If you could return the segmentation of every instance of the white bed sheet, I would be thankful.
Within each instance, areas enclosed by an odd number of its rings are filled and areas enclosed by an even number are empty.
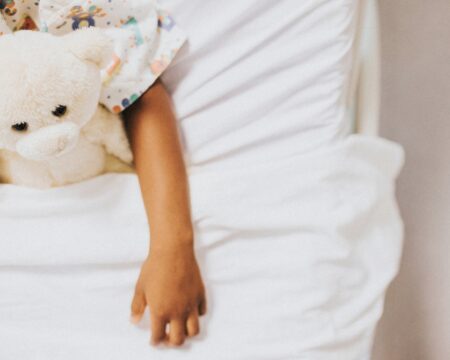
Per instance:
[[[198,255],[208,291],[209,313],[202,319],[203,335],[180,350],[160,350],[149,347],[148,322],[137,328],[128,323],[129,305],[140,262],[145,254],[148,234],[137,181],[134,175],[107,175],[75,185],[46,191],[28,190],[13,186],[0,186],[0,340],[0,360],[143,359],[243,359],[314,359],[359,360],[369,358],[373,330],[381,313],[385,289],[397,270],[401,246],[402,229],[394,197],[394,179],[402,162],[402,151],[398,146],[378,139],[352,136],[338,145],[316,152],[234,171],[195,171],[190,176]]]
[[[381,139],[348,134],[347,104],[351,69],[354,62],[354,40],[360,3],[356,0],[255,0],[241,1],[163,0],[189,34],[190,42],[164,76],[178,113],[188,161],[197,254],[206,281],[210,312],[202,320],[203,336],[179,350],[160,350],[149,347],[148,323],[136,328],[128,323],[129,305],[139,267],[148,246],[148,231],[135,175],[112,174],[63,188],[43,191],[0,185],[0,360],[106,359],[219,360],[291,360],[369,360],[373,330],[382,310],[385,289],[397,271],[401,248],[402,228],[394,196],[394,182],[403,160],[401,147]]]
[[[172,95],[180,123],[190,166],[226,169],[258,162],[262,158],[274,160],[295,154],[311,151],[340,141],[351,132],[352,124],[347,115],[356,53],[355,38],[363,0],[232,0],[228,1],[182,0],[162,0],[162,4],[171,10],[179,25],[189,34],[187,43],[163,77]]]

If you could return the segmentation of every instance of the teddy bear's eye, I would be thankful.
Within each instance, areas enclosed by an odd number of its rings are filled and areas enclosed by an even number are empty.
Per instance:
[[[28,128],[28,123],[24,122],[20,122],[22,123],[18,123],[11,126],[13,130],[18,131],[26,131]]]
[[[53,115],[57,117],[61,117],[65,115],[67,111],[67,106],[63,105],[58,105],[52,112]]]

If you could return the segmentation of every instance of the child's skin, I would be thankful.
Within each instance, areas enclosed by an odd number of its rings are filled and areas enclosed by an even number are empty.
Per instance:
[[[150,307],[152,344],[166,343],[174,346],[182,345],[187,337],[195,336],[199,331],[199,322],[198,317],[206,312],[206,303],[204,286],[194,253],[193,240],[193,229],[191,220],[187,177],[175,119],[171,106],[170,98],[161,82],[157,81],[139,100],[124,112],[135,160],[135,165],[150,226],[151,243],[148,256],[143,265],[136,286],[131,308],[133,322],[139,322],[146,307]],[[166,324],[170,324],[170,333],[166,334]]]

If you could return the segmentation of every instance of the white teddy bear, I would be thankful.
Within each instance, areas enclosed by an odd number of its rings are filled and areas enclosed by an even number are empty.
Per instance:
[[[107,171],[108,153],[129,165],[132,161],[132,156],[122,121],[119,116],[111,113],[99,105],[101,85],[101,66],[111,55],[111,42],[100,30],[91,28],[77,31],[61,37],[56,37],[46,33],[30,31],[21,31],[0,37],[0,181],[32,187],[45,188],[73,183],[93,177]]]

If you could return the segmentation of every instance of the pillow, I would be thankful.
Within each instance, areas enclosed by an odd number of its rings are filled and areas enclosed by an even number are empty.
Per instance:
[[[249,163],[273,160],[323,147],[342,139],[351,131],[350,121],[347,117],[347,101],[353,62],[354,42],[360,5],[358,0],[289,0],[283,1],[261,0],[231,1],[177,0],[161,0],[162,5],[169,10],[188,36],[188,42],[162,78],[172,94],[182,131],[188,160],[191,166],[223,167],[238,167]]]

